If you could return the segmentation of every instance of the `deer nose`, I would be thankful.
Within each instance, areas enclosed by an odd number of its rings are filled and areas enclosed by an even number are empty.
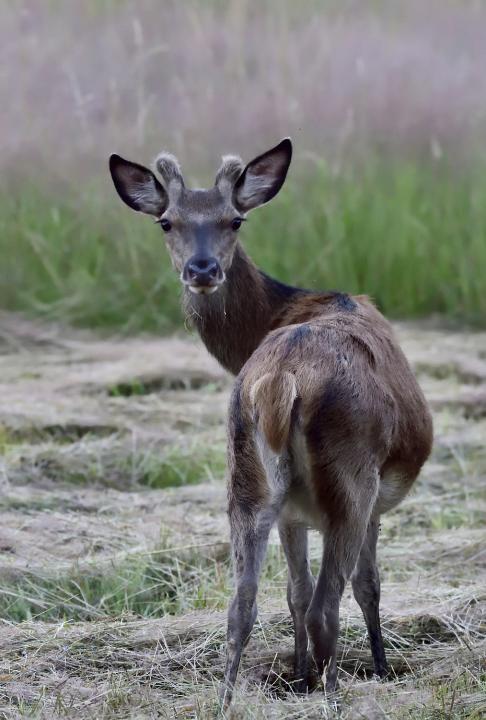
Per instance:
[[[191,284],[199,286],[207,286],[214,285],[217,280],[220,279],[222,274],[220,266],[217,260],[211,257],[200,257],[202,258],[193,257],[187,262],[184,273],[186,280]]]

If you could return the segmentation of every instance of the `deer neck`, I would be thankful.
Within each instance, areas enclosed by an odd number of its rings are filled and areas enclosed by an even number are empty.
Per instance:
[[[302,291],[274,280],[258,269],[238,244],[231,267],[227,273],[226,281],[216,293],[209,295],[195,295],[186,290],[184,294],[184,310],[189,321],[195,326],[208,350],[219,361],[222,366],[236,375],[267,333],[278,324],[278,317],[295,294]]]

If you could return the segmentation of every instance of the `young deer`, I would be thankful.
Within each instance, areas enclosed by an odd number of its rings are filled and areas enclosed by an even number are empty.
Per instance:
[[[114,155],[110,159],[111,174],[119,195],[132,209],[152,215],[164,230],[171,259],[185,288],[184,305],[208,349],[228,371],[238,375],[232,393],[229,415],[229,511],[236,591],[229,609],[226,668],[223,689],[224,704],[230,701],[243,647],[255,623],[258,579],[271,527],[277,524],[289,571],[287,598],[295,629],[295,688],[303,692],[308,686],[308,644],[318,672],[324,676],[327,692],[335,689],[337,676],[336,657],[340,600],[349,577],[367,626],[376,674],[385,677],[387,668],[379,617],[380,582],[375,558],[380,514],[396,506],[410,489],[431,449],[432,425],[427,404],[387,321],[364,295],[354,297],[338,292],[314,292],[281,284],[256,268],[237,240],[237,232],[249,211],[271,200],[283,185],[291,159],[292,143],[287,139],[245,166],[238,157],[225,157],[210,190],[186,190],[176,159],[169,155],[160,155],[154,164],[162,177],[162,185],[150,170]],[[307,540],[308,526],[320,530],[325,539],[321,566],[316,583],[310,573]]]

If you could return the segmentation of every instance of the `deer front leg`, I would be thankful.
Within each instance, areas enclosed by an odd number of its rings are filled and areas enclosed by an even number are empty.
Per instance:
[[[277,515],[277,509],[269,505],[249,513],[248,507],[232,506],[229,512],[236,590],[228,612],[226,663],[223,685],[221,691],[221,701],[224,707],[228,706],[231,699],[243,648],[250,636],[257,614],[256,598],[260,569],[265,556],[269,533]]]

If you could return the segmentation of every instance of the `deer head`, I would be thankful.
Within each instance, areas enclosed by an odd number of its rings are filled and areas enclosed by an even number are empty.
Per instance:
[[[276,147],[257,157],[245,166],[238,156],[225,156],[212,188],[191,190],[186,188],[177,159],[169,154],[160,154],[155,161],[155,168],[162,181],[148,168],[126,160],[114,153],[110,158],[110,171],[116,190],[123,201],[134,210],[152,216],[163,230],[174,268],[179,272],[181,281],[192,293],[209,294],[215,292],[224,282],[232,261],[237,241],[237,234],[249,211],[271,200],[282,187],[291,161],[292,149],[291,141],[287,138],[281,141]]]

